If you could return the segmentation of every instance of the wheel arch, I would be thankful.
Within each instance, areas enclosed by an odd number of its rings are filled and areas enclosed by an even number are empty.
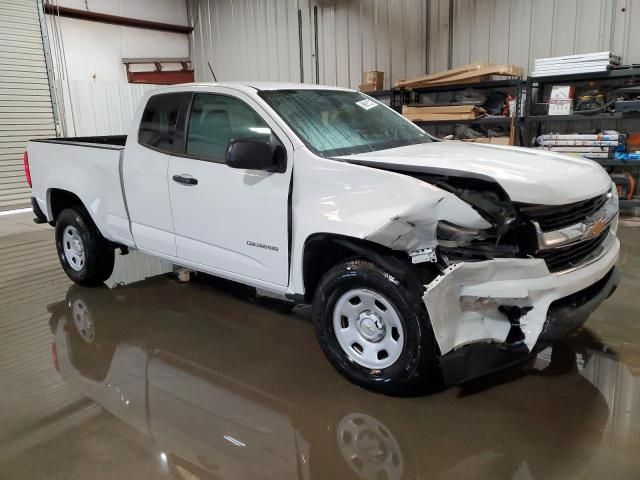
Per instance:
[[[333,266],[349,258],[357,257],[367,259],[383,268],[399,280],[405,282],[410,279],[416,281],[420,278],[419,272],[413,266],[406,252],[393,250],[380,244],[358,238],[332,233],[316,233],[309,236],[304,243],[302,263],[302,274],[304,290],[304,302],[310,303],[313,299],[317,287],[323,275]]]
[[[79,196],[71,191],[59,188],[50,188],[47,192],[47,214],[51,225],[55,225],[57,219],[60,213],[67,208],[78,206],[82,208],[94,225],[97,225],[90,211]]]

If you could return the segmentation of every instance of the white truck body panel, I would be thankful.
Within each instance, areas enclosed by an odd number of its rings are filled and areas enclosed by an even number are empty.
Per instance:
[[[33,172],[33,194],[43,212],[51,219],[48,195],[53,188],[72,192],[80,198],[95,223],[105,237],[128,246],[133,246],[134,242],[131,233],[121,182],[120,170],[124,149],[120,147],[41,141],[29,142],[30,167]]]
[[[414,145],[354,155],[342,158],[395,165],[436,168],[464,174],[469,173],[481,174],[497,181],[509,195],[513,201],[534,204],[561,205],[576,202],[608,191],[611,184],[609,176],[595,161],[526,148],[461,142],[456,141]]]
[[[306,147],[296,151],[293,187],[293,199],[292,292],[304,292],[302,260],[305,243],[311,235],[319,233],[336,233],[348,237],[362,239],[367,238],[387,246],[404,237],[412,249],[435,245],[435,225],[439,219],[455,218],[458,223],[477,228],[486,228],[489,224],[466,203],[444,190],[407,176],[354,164],[316,157]],[[409,227],[406,222],[410,222],[420,228]]]
[[[288,286],[289,275],[288,254],[288,200],[294,161],[293,146],[279,125],[270,119],[260,104],[247,95],[228,88],[220,88],[216,92],[241,99],[266,120],[272,130],[284,144],[289,159],[286,172],[275,174],[262,171],[233,169],[222,163],[193,160],[187,157],[171,156],[167,178],[171,179],[175,175],[188,175],[198,179],[199,183],[195,187],[169,181],[170,201],[174,214],[174,225],[178,258],[203,265],[233,274],[238,274],[284,288]]]
[[[123,165],[123,179],[131,221],[131,228],[137,247],[149,253],[157,255],[176,256],[176,247],[174,227],[169,192],[169,182],[167,174],[169,166],[170,155],[144,147],[137,142],[137,131],[135,137],[128,136]],[[139,123],[141,111],[136,114],[136,119]]]

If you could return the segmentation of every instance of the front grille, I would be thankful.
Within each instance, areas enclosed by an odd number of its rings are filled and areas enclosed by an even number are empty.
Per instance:
[[[556,230],[582,222],[588,217],[592,215],[603,207],[607,200],[607,193],[584,201],[569,204],[556,206],[538,205],[528,205],[520,207],[520,211],[527,219],[537,222],[543,232]]]
[[[609,228],[607,228],[597,237],[587,240],[575,243],[562,247],[539,251],[535,256],[544,259],[550,272],[559,272],[576,266],[581,263],[601,246],[609,233]]]

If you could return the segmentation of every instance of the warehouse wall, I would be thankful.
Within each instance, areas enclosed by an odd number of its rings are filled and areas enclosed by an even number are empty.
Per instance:
[[[52,137],[56,135],[44,52],[37,6],[33,0],[0,0],[0,210],[8,210],[28,205],[31,191],[25,180],[23,168],[23,154],[28,139]]]
[[[170,33],[47,15],[46,20],[55,72],[54,86],[59,103],[59,115],[65,136],[74,136],[127,133],[134,109],[139,99],[152,86],[128,84],[122,58],[146,58],[189,57],[189,36],[182,34]],[[185,0],[58,0],[51,3],[66,7],[133,18],[182,25],[187,25],[187,5]]]
[[[69,80],[89,80],[127,83],[122,58],[133,57],[189,57],[189,45],[188,36],[181,34],[142,29],[47,15],[47,23],[52,35],[52,52],[58,68],[62,68],[62,61],[65,61],[64,68]],[[182,0],[86,0],[57,0],[54,4],[65,7],[132,18],[182,25],[187,25],[186,1]]]
[[[65,136],[87,136],[128,134],[131,122],[140,99],[147,91],[156,87],[155,85],[139,84],[130,84],[123,82],[85,81],[58,82],[59,90],[63,92],[65,105]]]
[[[521,65],[530,71],[535,58],[610,50],[622,56],[625,63],[640,63],[640,10],[640,2],[636,0],[452,0],[454,5],[452,57],[454,67],[476,61],[489,61],[495,63],[512,63]]]
[[[193,0],[189,2],[190,19],[195,28],[193,36],[192,55],[198,81],[211,81],[210,63],[219,81],[242,80],[301,81],[358,88],[363,70],[381,70],[385,72],[385,88],[389,87],[395,80],[421,74],[426,68],[427,3],[422,0],[268,0]],[[319,58],[316,72],[315,52],[316,22],[313,8],[317,6],[317,33]],[[299,31],[298,14],[301,20]]]
[[[211,64],[219,80],[245,80],[300,81],[357,87],[362,70],[381,70],[385,72],[385,89],[396,80],[448,68],[450,59],[453,67],[477,61],[520,64],[528,70],[535,58],[607,50],[620,54],[626,63],[640,63],[640,29],[632,26],[640,24],[640,0],[305,0],[189,0],[190,19],[195,28],[192,53],[198,81],[213,80],[207,62]],[[318,10],[318,26],[319,76],[315,72],[314,5]],[[302,55],[299,50],[298,9],[301,13]],[[453,25],[449,25],[450,5],[453,9]],[[300,75],[301,56],[303,68]]]

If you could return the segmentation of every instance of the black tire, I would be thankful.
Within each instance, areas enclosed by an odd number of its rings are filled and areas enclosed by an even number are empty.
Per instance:
[[[334,367],[344,376],[352,382],[366,389],[392,395],[406,395],[424,393],[439,380],[436,367],[437,361],[437,351],[434,336],[425,306],[422,300],[422,289],[420,285],[404,285],[390,274],[372,262],[359,259],[352,259],[337,265],[332,268],[323,276],[315,293],[312,315],[318,340],[322,349]],[[398,314],[404,333],[404,341],[400,355],[395,362],[383,369],[374,369],[365,367],[350,357],[340,345],[333,328],[333,313],[337,302],[344,293],[355,288],[365,288],[383,296],[392,306]]]
[[[100,233],[87,213],[80,206],[63,210],[57,217],[55,233],[57,251],[60,262],[65,272],[72,281],[80,285],[92,287],[101,285],[112,275],[115,259],[114,249]],[[80,269],[75,269],[69,262],[64,250],[64,233],[67,227],[73,227],[77,231],[84,250],[84,261]]]

